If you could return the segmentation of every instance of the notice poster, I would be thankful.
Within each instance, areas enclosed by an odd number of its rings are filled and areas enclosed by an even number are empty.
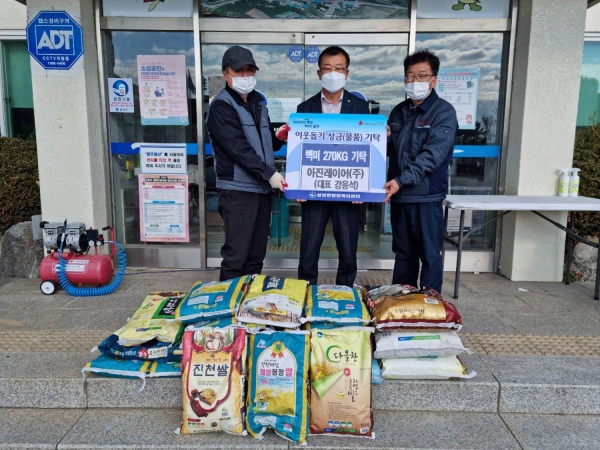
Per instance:
[[[162,175],[140,174],[138,178],[139,184],[140,226],[140,241],[147,242],[189,242],[188,213],[188,175]]]
[[[385,198],[383,186],[386,182],[386,146],[387,140],[386,117],[381,115],[329,114],[292,113],[290,117],[289,124],[286,178],[288,185],[285,194],[288,199],[298,199],[330,201],[380,202]]]
[[[186,143],[179,144],[140,143],[135,145],[139,147],[141,172],[145,174],[187,174],[187,166]]]
[[[288,123],[290,114],[295,113],[298,105],[302,102],[301,98],[268,98],[267,104],[268,108],[269,116],[271,123],[279,123],[281,122]]]
[[[189,125],[187,102],[186,67],[184,55],[137,55],[140,108],[142,125]]]
[[[468,129],[472,130],[476,128],[477,106],[478,95],[480,76],[480,69],[458,68],[454,68],[446,69],[439,69],[436,90],[439,96],[453,105],[456,110],[459,127],[459,129]]]
[[[134,113],[134,97],[132,88],[133,84],[131,78],[108,78],[109,107],[111,112],[130,113]]]

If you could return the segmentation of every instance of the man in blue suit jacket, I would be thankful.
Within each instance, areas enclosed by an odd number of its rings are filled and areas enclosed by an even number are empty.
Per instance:
[[[298,271],[298,277],[307,281],[311,284],[317,284],[318,274],[318,261],[328,219],[332,217],[334,237],[339,256],[336,284],[352,287],[357,273],[357,251],[360,220],[360,202],[326,201],[309,201],[302,201],[302,214],[300,256]],[[348,77],[350,60],[348,53],[339,46],[330,46],[319,55],[317,74],[322,83],[322,91],[297,106],[297,113],[360,114],[370,114],[368,103],[344,89],[345,81]]]

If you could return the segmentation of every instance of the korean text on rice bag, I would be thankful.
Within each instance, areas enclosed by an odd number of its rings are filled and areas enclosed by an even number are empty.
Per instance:
[[[362,294],[360,290],[346,286],[330,285],[315,285],[309,286],[306,304],[306,317],[301,321],[340,322],[346,325],[351,324],[364,325],[370,322],[370,315],[366,307],[362,301]]]
[[[300,320],[305,302],[307,282],[303,280],[258,275],[253,280],[238,310],[237,317],[240,322],[270,325],[285,328],[298,328],[301,324]]]
[[[250,335],[249,378],[247,398],[247,412],[246,421],[248,432],[253,436],[260,439],[267,428],[272,428],[280,437],[301,443],[305,442],[308,431],[308,416],[307,387],[310,345],[308,331],[291,331],[289,332],[266,332]]]
[[[217,431],[223,431],[233,434],[246,435],[243,422],[244,404],[245,364],[247,351],[246,340],[246,329],[231,328],[203,328],[186,330],[183,339],[183,348],[182,377],[183,391],[182,395],[183,411],[181,434],[187,434]]]
[[[196,283],[180,303],[175,313],[176,319],[184,323],[189,324],[200,321],[207,318],[213,319],[235,315],[245,289],[250,279],[249,275],[225,281],[204,282],[200,281]]]
[[[173,321],[176,308],[184,297],[185,293],[177,292],[166,292],[164,293],[152,293],[147,296],[135,312],[129,321],[120,331],[118,343],[125,346],[133,346],[142,344],[155,339],[162,342],[174,343],[179,341],[184,327],[180,322]]]
[[[329,330],[311,330],[311,364],[310,371],[311,395],[310,434],[331,434],[373,438],[373,418],[371,406],[372,358],[371,347],[371,335],[374,328],[358,327],[349,327]]]
[[[458,331],[462,328],[462,319],[456,307],[451,303],[443,299],[441,295],[432,289],[419,290],[414,287],[406,285],[392,285],[373,288],[369,286],[365,287],[365,299],[371,313],[375,327],[379,330],[406,328],[415,329],[452,329]]]
[[[440,357],[431,356],[427,357],[387,359],[382,359],[382,375],[384,379],[430,379],[473,378],[478,374],[474,371],[468,373],[466,368],[457,356],[446,356]]]
[[[375,333],[376,349],[373,356],[378,359],[385,358],[419,357],[426,356],[454,356],[471,351],[464,347],[457,332],[450,330],[441,330],[437,332],[428,332],[412,330],[394,330],[390,331],[383,331]]]
[[[133,360],[147,360],[161,362],[171,362],[169,361],[181,362],[182,352],[180,343],[173,343],[161,342],[155,339],[143,344],[135,346],[123,346],[118,343],[119,337],[121,330],[119,330],[106,338],[97,348],[103,355],[114,358]]]

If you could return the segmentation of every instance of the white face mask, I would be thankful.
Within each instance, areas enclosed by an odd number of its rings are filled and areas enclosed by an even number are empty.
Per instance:
[[[422,100],[428,97],[430,92],[429,85],[433,79],[429,82],[414,82],[405,84],[405,91],[408,97],[412,100]]]
[[[331,93],[336,93],[345,86],[346,76],[345,74],[336,72],[334,71],[330,71],[332,72],[322,75],[321,80],[322,87],[326,90]]]
[[[256,84],[256,76],[240,77],[233,77],[229,75],[232,81],[232,88],[241,95],[245,95],[251,92],[254,88]]]

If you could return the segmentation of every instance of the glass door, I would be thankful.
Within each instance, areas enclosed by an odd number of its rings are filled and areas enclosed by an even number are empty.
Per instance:
[[[317,74],[319,53],[331,45],[339,45],[349,53],[351,61],[346,89],[369,102],[371,113],[388,116],[392,108],[404,99],[403,74],[403,62],[408,50],[408,33],[368,34],[285,33],[247,33],[236,37],[237,42],[232,42],[230,33],[215,33],[202,34],[202,70],[204,86],[204,114],[206,114],[210,101],[225,86],[221,71],[221,59],[225,50],[232,45],[238,44],[250,49],[259,68],[256,89],[262,94],[268,106],[270,119],[274,128],[288,122],[289,114],[295,112],[298,104],[318,93],[321,87]],[[274,194],[272,220],[265,267],[296,268],[298,263],[301,225],[299,204]],[[386,223],[386,207],[382,204],[364,204],[361,209],[361,232],[359,240],[359,268],[381,268],[393,265],[393,253],[391,249],[391,231]],[[220,262],[220,249],[224,241],[222,221],[217,209],[216,181],[214,172],[212,150],[207,134],[204,133],[206,186],[207,266],[218,266]],[[320,267],[336,268],[338,256],[330,224],[321,250]],[[285,173],[286,145],[276,153],[277,169]]]

